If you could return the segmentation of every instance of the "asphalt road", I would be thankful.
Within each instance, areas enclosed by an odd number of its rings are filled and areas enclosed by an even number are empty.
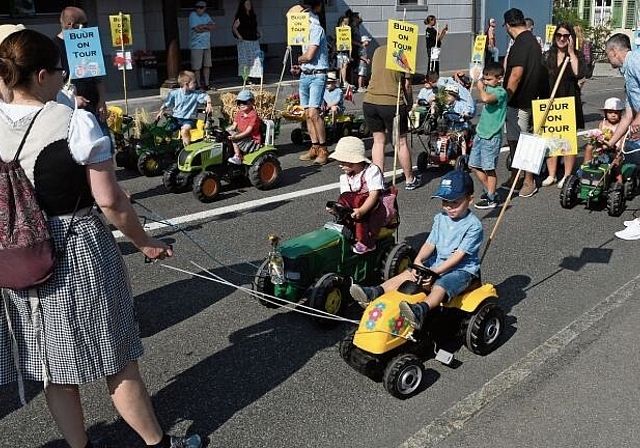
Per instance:
[[[288,310],[269,310],[234,287],[204,280],[154,264],[143,264],[143,257],[124,239],[118,240],[130,271],[140,328],[146,350],[141,366],[163,427],[175,434],[196,432],[208,438],[208,447],[368,447],[550,447],[631,447],[640,445],[640,435],[634,421],[638,413],[638,345],[633,337],[640,317],[637,244],[612,237],[623,221],[636,215],[640,199],[631,200],[621,218],[612,218],[604,211],[589,211],[580,206],[565,211],[558,203],[559,190],[549,186],[531,198],[514,198],[483,262],[483,280],[495,284],[508,319],[504,343],[494,353],[480,358],[463,347],[456,350],[456,368],[446,367],[430,359],[426,364],[429,385],[411,400],[400,401],[387,394],[383,387],[350,369],[340,358],[336,344],[352,326],[346,323],[330,331],[319,330],[304,316]],[[294,125],[284,125],[278,144],[284,172],[283,186],[265,193],[252,188],[226,189],[214,204],[201,204],[189,193],[177,195],[166,192],[159,178],[134,177],[121,170],[118,175],[135,200],[154,212],[137,207],[145,222],[182,217],[181,231],[161,225],[152,233],[172,243],[177,255],[165,264],[199,273],[192,261],[236,285],[248,285],[258,265],[268,253],[267,234],[274,232],[286,238],[318,228],[328,219],[323,203],[337,197],[339,169],[335,163],[320,167],[300,163],[297,159],[303,148],[290,144],[288,136]],[[28,405],[20,408],[15,386],[0,387],[0,447],[66,447],[48,414],[40,386],[31,384]],[[140,447],[144,444],[117,416],[102,381],[81,388],[90,435],[101,437],[117,447]],[[415,191],[404,191],[401,178],[399,238],[419,247],[440,204],[429,198],[442,174],[435,170],[425,173],[426,184]],[[587,82],[584,99],[588,128],[593,128],[600,116],[598,109],[608,96],[624,96],[620,77],[601,77]],[[496,223],[499,210],[475,211],[484,224],[486,239]],[[499,175],[503,181],[508,176],[501,157]],[[392,167],[390,147],[385,169]],[[421,147],[414,141],[414,161]],[[348,313],[358,318],[355,306]],[[201,213],[195,221],[188,216]]]

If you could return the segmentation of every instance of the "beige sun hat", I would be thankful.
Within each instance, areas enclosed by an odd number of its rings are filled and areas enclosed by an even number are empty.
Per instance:
[[[25,28],[25,26],[21,24],[13,25],[15,24],[2,24],[4,25],[0,25],[0,43],[2,43],[6,37],[15,32],[26,29]]]
[[[350,136],[340,138],[337,144],[334,152],[328,157],[340,162],[355,163],[359,163],[363,162],[368,163],[372,161],[365,156],[365,148],[364,143],[360,138]]]

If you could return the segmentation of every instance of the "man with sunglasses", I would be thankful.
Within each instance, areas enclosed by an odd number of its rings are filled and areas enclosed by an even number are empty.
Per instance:
[[[212,65],[211,56],[211,32],[216,28],[216,24],[206,11],[207,5],[205,1],[200,0],[195,3],[195,10],[191,12],[188,19],[190,32],[190,39],[189,44],[191,60],[191,68],[196,76],[196,83],[202,88],[206,90],[210,90],[209,80],[210,70]]]
[[[90,78],[75,79],[71,82],[75,91],[76,104],[80,108],[86,109],[95,115],[101,125],[106,132],[106,126],[105,122],[107,113],[107,107],[105,103],[105,89],[102,77],[92,77]],[[61,67],[66,71],[65,82],[69,81],[69,66],[63,34],[63,30],[85,28],[88,24],[86,13],[82,9],[71,6],[63,9],[60,18],[61,30],[53,39],[60,49]]]
[[[515,42],[508,54],[503,86],[507,90],[508,98],[508,103],[506,124],[507,138],[512,161],[516,149],[519,137],[521,132],[532,132],[532,107],[531,102],[545,94],[544,83],[547,79],[542,76],[542,60],[540,47],[533,33],[527,28],[523,12],[516,8],[512,8],[504,13],[504,25],[507,32]],[[531,197],[538,191],[533,174],[526,171],[524,181],[519,193],[519,197]],[[517,171],[512,168],[511,179],[501,187],[509,189],[516,180]]]

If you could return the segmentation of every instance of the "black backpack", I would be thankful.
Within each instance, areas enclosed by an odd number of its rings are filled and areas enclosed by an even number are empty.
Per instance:
[[[39,285],[49,279],[55,266],[55,254],[53,242],[43,213],[38,203],[34,187],[21,166],[18,159],[30,131],[40,111],[38,111],[29,125],[13,159],[8,162],[0,161],[0,287],[18,290],[25,289]]]

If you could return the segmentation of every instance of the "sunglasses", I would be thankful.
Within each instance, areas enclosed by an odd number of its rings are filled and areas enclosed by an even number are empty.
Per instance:
[[[571,34],[567,33],[568,34],[560,33],[555,33],[554,35],[556,39],[561,39],[561,38],[565,39],[569,39],[571,36]]]
[[[249,101],[247,101],[237,100],[236,103],[238,105],[245,105],[249,104]]]
[[[51,70],[60,72],[62,77],[65,78],[66,78],[68,73],[66,69],[59,67],[55,67],[52,69]]]

